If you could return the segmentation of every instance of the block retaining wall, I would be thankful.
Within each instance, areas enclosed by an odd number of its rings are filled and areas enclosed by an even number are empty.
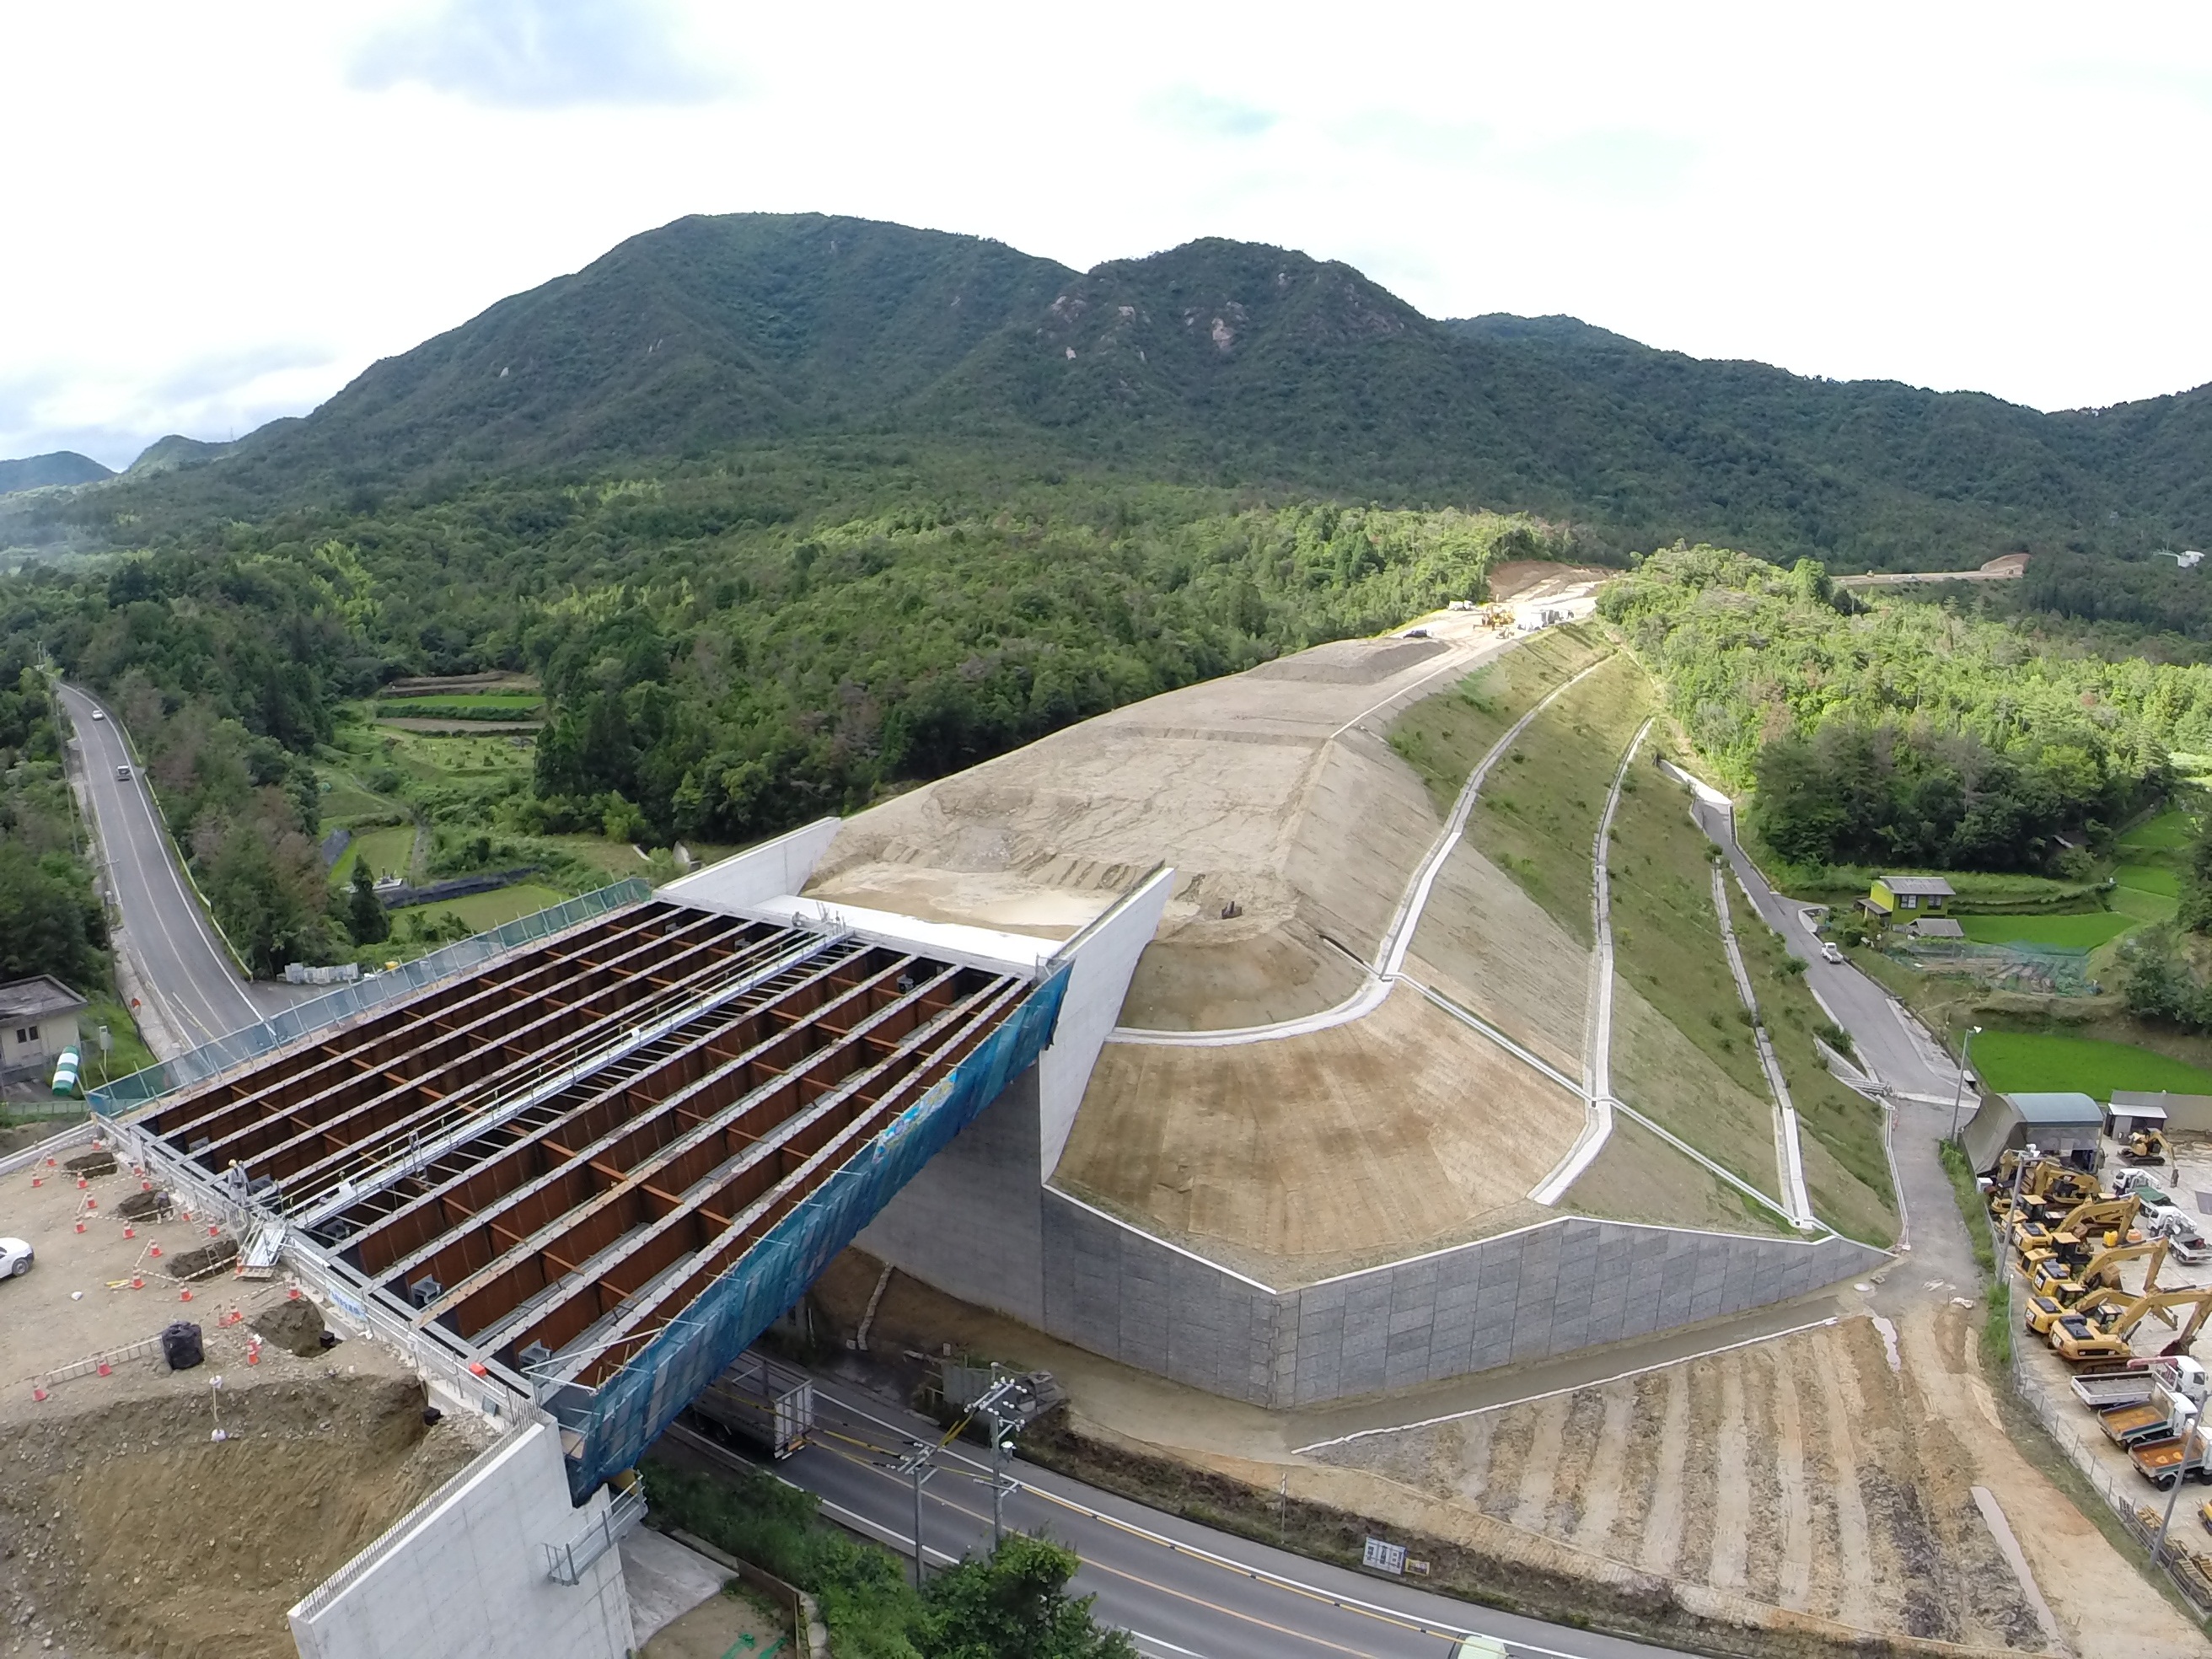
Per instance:
[[[1841,1237],[1808,1243],[1566,1217],[1496,1237],[1288,1291],[1277,1291],[1183,1251],[1049,1188],[1043,1191],[1043,1329],[1085,1349],[1215,1394],[1279,1409],[1430,1383],[1510,1363],[1540,1359],[1774,1304],[1881,1266],[1887,1254]]]

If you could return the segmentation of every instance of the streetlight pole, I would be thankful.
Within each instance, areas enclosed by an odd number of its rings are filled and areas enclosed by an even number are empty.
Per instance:
[[[1962,1059],[1954,1097],[1950,1128],[1947,1139],[1956,1142],[1964,1091],[1971,1060],[1971,1042],[1973,1036],[1980,1034],[1983,1027],[1971,1027],[1962,1044]]]

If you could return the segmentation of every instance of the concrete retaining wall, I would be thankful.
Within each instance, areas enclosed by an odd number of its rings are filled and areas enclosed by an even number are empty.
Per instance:
[[[289,1625],[301,1659],[387,1659],[398,1655],[512,1656],[514,1659],[626,1659],[635,1644],[619,1551],[609,1549],[570,1587],[550,1579],[544,1545],[565,1543],[604,1509],[609,1500],[603,1488],[584,1508],[572,1508],[557,1428],[544,1420],[510,1434],[291,1611]]]
[[[1232,1398],[1279,1409],[1420,1385],[1510,1363],[1546,1358],[1782,1301],[1880,1266],[1885,1254],[1838,1237],[1812,1243],[1565,1217],[1516,1232],[1282,1292],[1196,1257],[1050,1188],[1043,1194],[1043,1330],[1088,1350]]]

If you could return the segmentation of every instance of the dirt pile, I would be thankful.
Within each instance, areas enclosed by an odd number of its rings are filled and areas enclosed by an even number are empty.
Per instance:
[[[267,1340],[301,1358],[311,1358],[322,1352],[325,1325],[320,1309],[311,1299],[279,1295],[267,1300],[246,1314],[249,1325]]]
[[[477,1454],[476,1429],[452,1419],[426,1429],[419,1381],[388,1376],[349,1377],[334,1366],[335,1376],[240,1386],[239,1376],[189,1395],[129,1401],[70,1416],[0,1425],[0,1627],[88,1659],[104,1653],[158,1656],[158,1659],[285,1659],[295,1651],[284,1617],[291,1605]]]
[[[240,1247],[235,1237],[226,1236],[210,1241],[195,1249],[178,1252],[167,1259],[169,1274],[177,1279],[188,1280],[204,1277],[226,1266],[238,1256]]]

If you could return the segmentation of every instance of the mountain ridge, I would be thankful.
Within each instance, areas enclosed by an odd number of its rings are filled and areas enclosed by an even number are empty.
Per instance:
[[[628,239],[579,271],[499,301],[465,324],[371,367],[309,416],[252,433],[217,465],[133,488],[249,507],[497,471],[587,471],[647,459],[699,459],[737,446],[841,434],[895,433],[1035,447],[1065,459],[1169,477],[1407,501],[1469,501],[1584,523],[1617,548],[1710,539],[1850,566],[1936,565],[2013,550],[2127,551],[2212,534],[2212,387],[2101,410],[2042,414],[1977,392],[1932,392],[1893,381],[1828,381],[1747,361],[1698,360],[1564,317],[1431,319],[1349,265],[1265,245],[1208,238],[1082,272],[985,239],[817,214],[691,216]]]

